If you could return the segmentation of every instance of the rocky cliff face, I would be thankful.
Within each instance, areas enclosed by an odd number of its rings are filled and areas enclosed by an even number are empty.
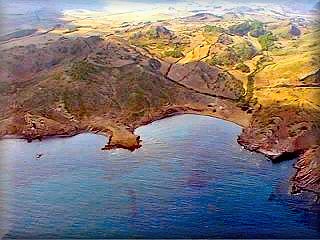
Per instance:
[[[298,193],[302,191],[307,191],[311,192],[316,193],[318,197],[317,201],[320,202],[320,147],[315,146],[307,150],[299,159],[295,165],[295,167],[297,170],[296,174],[292,178],[292,193]]]
[[[315,144],[319,144],[320,128],[320,116],[318,112],[292,106],[282,106],[281,108],[276,104],[268,106],[266,106],[255,112],[249,127],[244,130],[239,138],[239,143],[245,146],[249,149],[261,152],[267,155],[271,158],[275,160],[280,158],[284,155],[290,153],[298,153],[303,151]]]
[[[311,109],[301,108],[294,106],[279,106],[275,104],[262,108],[254,113],[249,128],[245,128],[239,137],[238,142],[250,150],[260,152],[268,156],[274,161],[279,161],[299,157],[295,167],[297,171],[295,175],[292,179],[292,192],[297,193],[300,191],[308,191],[313,192],[320,196],[320,163],[319,158],[320,130],[320,116],[319,112]]]

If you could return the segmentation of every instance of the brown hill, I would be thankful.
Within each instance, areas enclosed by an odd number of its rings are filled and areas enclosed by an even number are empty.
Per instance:
[[[222,18],[222,17],[209,13],[198,13],[196,14],[191,16],[185,17],[183,19],[184,21],[195,22],[216,22],[221,20]]]
[[[110,144],[117,147],[136,148],[140,143],[126,128],[132,129],[142,123],[177,112],[196,111],[200,110],[214,100],[213,96],[218,96],[222,99],[237,99],[244,93],[241,82],[217,68],[211,67],[204,63],[195,63],[172,67],[169,76],[161,74],[162,62],[144,55],[121,40],[113,38],[106,40],[95,37],[88,38],[61,39],[57,42],[40,47],[34,45],[6,50],[1,53],[6,68],[2,68],[2,76],[6,76],[1,80],[8,87],[0,93],[3,100],[0,105],[3,110],[0,114],[0,135],[18,135],[31,140],[53,135],[70,135],[86,130],[108,132],[114,135],[114,139],[122,139],[119,135],[125,135],[125,142]],[[186,76],[182,81],[175,76],[179,72],[193,72],[192,76]]]

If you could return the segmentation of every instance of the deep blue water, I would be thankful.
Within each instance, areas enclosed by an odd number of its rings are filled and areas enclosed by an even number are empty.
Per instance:
[[[83,134],[69,138],[52,139],[39,142],[27,143],[22,140],[0,140],[0,170],[1,190],[0,195],[1,217],[0,228],[7,238],[128,238],[132,237],[183,238],[213,237],[228,238],[233,237],[242,238],[320,238],[319,211],[296,197],[291,197],[288,193],[287,180],[293,172],[292,161],[273,164],[261,155],[243,150],[236,142],[236,138],[242,129],[236,125],[216,118],[191,115],[184,115],[165,119],[137,129],[143,141],[143,147],[134,152],[123,150],[103,151],[99,149],[106,143],[105,137],[91,134]],[[38,153],[44,154],[40,159],[35,158]]]

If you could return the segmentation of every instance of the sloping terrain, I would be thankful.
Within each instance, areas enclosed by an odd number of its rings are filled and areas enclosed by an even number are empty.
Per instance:
[[[182,64],[184,65],[177,64],[173,65],[168,73],[168,77],[185,86],[196,90],[202,93],[210,94],[214,96],[237,100],[244,95],[244,90],[241,82],[228,73],[222,71],[217,67],[209,65],[203,62],[191,62],[193,63]]]
[[[2,54],[5,68],[2,72],[2,81],[8,88],[1,93],[3,97],[0,127],[0,135],[19,135],[30,140],[55,135],[71,135],[87,129],[91,129],[116,135],[120,132],[128,138],[135,126],[159,117],[177,112],[198,111],[208,111],[215,114],[208,106],[210,102],[216,101],[211,95],[233,100],[240,98],[244,91],[240,82],[220,70],[201,63],[202,68],[190,77],[199,81],[199,86],[185,83],[186,87],[173,77],[163,75],[160,71],[162,65],[161,61],[143,55],[120,39],[112,38],[105,40],[95,37],[87,38],[61,39],[57,42],[41,47],[29,46],[11,49],[12,57],[6,56],[9,50],[5,50]],[[136,142],[122,143],[123,147],[132,149],[140,145],[137,138]],[[216,81],[204,75],[203,71],[210,69]],[[209,94],[202,94],[203,85],[209,86]],[[182,71],[190,71],[190,65],[181,65]],[[238,89],[231,88],[236,85]],[[23,66],[22,70],[17,66]],[[116,146],[121,146],[118,142]]]

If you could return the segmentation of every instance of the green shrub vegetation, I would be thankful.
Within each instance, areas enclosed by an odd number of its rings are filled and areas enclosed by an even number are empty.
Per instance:
[[[207,63],[210,65],[214,65],[212,66],[216,65],[225,66],[232,65],[232,61],[228,58],[223,55],[225,54],[218,54],[214,56],[211,59],[207,60]]]
[[[250,59],[256,55],[257,53],[256,49],[251,44],[247,43],[241,43],[234,45],[231,47],[226,48],[224,51],[217,54],[207,61],[208,64],[213,65],[228,66],[233,65],[241,61],[241,62]]]
[[[154,39],[152,38],[157,38],[158,37],[158,33],[156,29],[149,29],[146,33],[149,38]]]
[[[233,48],[229,47],[222,52],[215,55],[209,60],[207,62],[208,64],[213,65],[227,66],[235,64],[239,59]]]
[[[164,56],[167,57],[179,58],[184,56],[184,55],[181,50],[182,49],[176,48],[173,50],[169,50],[164,52]]]
[[[251,25],[251,30],[250,32],[251,36],[256,37],[256,38],[260,36],[265,34],[266,33],[265,28],[262,22],[258,21],[255,20],[250,23]]]
[[[204,32],[208,33],[217,32],[222,32],[225,30],[222,28],[217,26],[211,25],[206,25],[204,28]]]
[[[229,31],[233,34],[239,35],[241,36],[245,35],[251,30],[251,26],[249,21],[247,21],[245,22],[231,26],[229,29]]]
[[[220,58],[219,59],[217,55],[214,56],[210,59],[206,60],[206,62],[210,65],[214,66],[215,65],[222,65],[222,62]]]
[[[249,73],[250,71],[250,70],[249,66],[248,66],[242,62],[240,63],[238,63],[235,67],[235,69],[239,70],[245,73]]]
[[[257,53],[257,52],[254,46],[251,44],[247,42],[243,43],[240,43],[232,46],[233,51],[234,51],[238,58],[244,61],[253,58]]]
[[[70,71],[69,69],[69,74],[73,80],[79,81],[83,81],[88,80],[89,75],[95,73],[96,73],[97,70],[95,66],[92,64],[84,60],[82,60],[80,61],[74,62],[71,66]]]
[[[258,36],[258,40],[260,44],[263,51],[268,51],[274,46],[274,42],[277,40],[275,36],[270,32],[267,33],[259,37]]]
[[[258,37],[264,34],[265,34],[265,29],[263,23],[259,21],[253,20],[255,21],[246,21],[242,23],[234,25],[229,28],[229,31],[233,34],[239,35],[242,36],[247,34],[250,32],[253,37]]]

